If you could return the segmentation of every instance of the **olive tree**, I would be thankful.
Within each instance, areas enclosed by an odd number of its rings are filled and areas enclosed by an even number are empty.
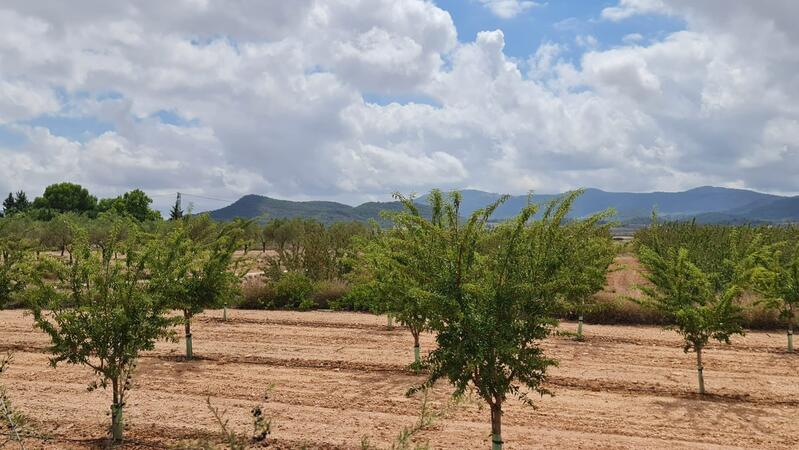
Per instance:
[[[576,193],[560,200],[547,210],[553,213],[538,221],[531,220],[538,207],[530,204],[514,219],[493,228],[488,225],[489,217],[507,196],[464,219],[460,217],[461,195],[455,191],[446,201],[440,192],[434,191],[427,197],[433,213],[431,219],[425,219],[410,198],[399,197],[407,210],[393,217],[396,226],[403,230],[404,260],[397,267],[418,285],[418,294],[436,307],[429,325],[436,334],[437,347],[426,357],[431,371],[425,383],[411,391],[428,387],[443,377],[455,385],[455,395],[461,394],[471,387],[490,406],[493,449],[501,449],[503,444],[501,431],[503,405],[510,394],[531,405],[530,392],[547,393],[543,385],[547,368],[557,363],[553,359],[546,357],[540,343],[556,323],[552,314],[563,284],[558,278],[565,260],[559,229]]]
[[[59,214],[47,222],[43,231],[42,239],[45,246],[59,250],[62,257],[66,251],[69,255],[70,261],[72,258],[72,246],[75,237],[77,225],[79,221],[79,217],[73,213],[69,212],[67,213]]]
[[[111,416],[111,434],[114,441],[121,441],[123,434],[123,410],[126,405],[127,394],[132,387],[131,376],[140,352],[153,349],[156,341],[171,336],[170,328],[174,321],[166,317],[163,304],[149,294],[145,281],[145,272],[149,255],[141,250],[142,246],[139,237],[131,237],[125,243],[116,238],[109,241],[108,246],[125,254],[125,263],[113,259],[110,252],[92,252],[84,233],[78,233],[73,252],[74,256],[71,262],[49,257],[41,260],[39,268],[41,272],[26,295],[29,299],[36,326],[48,334],[52,341],[50,362],[54,367],[62,362],[87,366],[93,370],[97,379],[89,385],[90,389],[111,387],[112,395]]]
[[[151,294],[166,304],[182,312],[186,343],[186,359],[193,359],[191,324],[192,318],[207,308],[221,306],[226,299],[234,293],[239,281],[238,277],[232,270],[234,253],[240,244],[240,230],[231,226],[224,227],[211,239],[204,236],[202,242],[192,238],[190,228],[180,223],[166,235],[151,241],[153,257],[149,259],[148,270],[152,276],[149,285]]]

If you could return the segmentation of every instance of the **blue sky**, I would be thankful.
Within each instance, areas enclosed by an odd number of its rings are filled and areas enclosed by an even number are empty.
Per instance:
[[[542,44],[548,42],[563,44],[572,50],[568,54],[575,63],[579,63],[579,57],[583,51],[575,42],[576,36],[592,36],[597,39],[599,49],[621,45],[625,36],[636,33],[640,34],[645,42],[660,38],[685,26],[682,20],[664,15],[641,15],[632,17],[622,22],[612,22],[599,20],[603,9],[613,6],[616,2],[610,1],[578,0],[557,0],[543,1],[511,18],[498,17],[485,5],[477,0],[435,0],[435,3],[449,12],[458,30],[459,40],[465,42],[472,42],[479,31],[501,29],[505,35],[507,55],[526,60]]]

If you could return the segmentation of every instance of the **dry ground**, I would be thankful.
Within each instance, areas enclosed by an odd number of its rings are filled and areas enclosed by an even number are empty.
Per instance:
[[[269,384],[275,385],[265,409],[275,423],[274,448],[359,448],[363,436],[378,448],[386,448],[402,428],[415,422],[421,398],[406,398],[406,389],[422,379],[403,368],[412,356],[410,334],[402,329],[386,330],[384,317],[353,313],[244,311],[233,311],[227,324],[215,310],[196,319],[195,350],[204,359],[190,362],[181,361],[182,343],[163,343],[141,359],[127,413],[128,435],[135,443],[131,448],[165,448],[203,437],[216,438],[216,429],[204,403],[208,395],[243,432],[249,427],[249,410],[258,403]],[[799,356],[783,354],[784,336],[753,331],[729,347],[714,346],[706,352],[706,383],[712,395],[703,400],[694,394],[696,382],[692,355],[683,353],[677,335],[654,327],[587,326],[587,340],[579,343],[567,337],[553,337],[545,343],[549,355],[560,360],[560,366],[552,370],[548,386],[556,396],[535,399],[538,410],[510,401],[503,421],[507,448],[797,448],[796,415],[799,410]],[[19,311],[1,311],[0,316],[0,350],[14,349],[16,362],[2,378],[15,405],[53,438],[48,444],[30,440],[26,448],[88,448],[99,445],[106,429],[110,393],[85,389],[92,376],[86,369],[67,365],[54,369],[47,366],[46,336],[32,328],[30,317]],[[417,442],[429,442],[432,448],[460,449],[489,448],[489,410],[468,402],[418,436]],[[434,407],[446,404],[450,388],[440,382],[431,397]],[[431,348],[433,336],[424,336],[423,348]],[[574,330],[574,324],[564,323],[562,329]]]

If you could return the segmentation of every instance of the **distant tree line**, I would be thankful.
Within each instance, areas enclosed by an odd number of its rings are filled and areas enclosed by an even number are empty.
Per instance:
[[[3,201],[3,210],[0,216],[9,217],[21,214],[25,214],[33,220],[48,221],[60,214],[69,213],[94,218],[104,212],[113,212],[120,215],[128,216],[140,222],[161,219],[160,213],[150,208],[152,199],[139,189],[135,189],[115,198],[107,198],[99,200],[85,188],[75,183],[63,182],[48,186],[42,195],[31,202],[24,191],[9,193],[7,198]]]

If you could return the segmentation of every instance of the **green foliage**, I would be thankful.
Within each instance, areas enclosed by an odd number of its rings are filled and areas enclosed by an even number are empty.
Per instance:
[[[778,311],[780,317],[787,324],[788,334],[788,352],[793,351],[793,333],[796,322],[796,311],[799,307],[799,242],[790,247],[786,244],[770,247],[762,259],[762,263],[753,270],[752,276],[754,289],[763,296],[768,307]]]
[[[406,244],[415,239],[415,228],[399,226],[386,231],[376,229],[373,233],[373,238],[360,240],[360,257],[356,259],[353,275],[357,279],[358,293],[370,301],[369,308],[372,312],[388,314],[410,330],[414,342],[415,366],[420,366],[421,362],[419,358],[420,338],[421,333],[430,329],[430,322],[436,310],[435,298],[423,290],[419,283],[423,279],[418,272],[409,270],[409,265],[417,255],[418,248]]]
[[[399,197],[407,211],[391,215],[397,230],[392,237],[398,240],[388,251],[377,252],[390,263],[385,281],[398,280],[411,289],[413,297],[422,299],[433,309],[428,324],[437,335],[437,346],[427,358],[431,373],[423,386],[431,386],[437,379],[446,378],[455,385],[455,394],[461,394],[471,387],[491,407],[492,427],[496,439],[500,440],[502,405],[508,395],[513,395],[529,403],[528,392],[547,392],[542,385],[546,371],[555,361],[545,356],[539,342],[547,336],[555,323],[552,313],[558,298],[568,293],[564,287],[570,281],[563,273],[569,269],[565,231],[562,223],[579,191],[552,202],[536,222],[532,219],[538,207],[529,205],[513,220],[493,228],[488,226],[489,217],[505,198],[474,213],[464,221],[460,216],[460,194],[452,192],[447,202],[439,191],[434,191],[427,197],[433,212],[430,220],[422,216],[411,198]]]
[[[221,306],[235,294],[239,286],[239,277],[233,270],[233,255],[239,244],[240,230],[231,226],[225,227],[211,240],[203,233],[199,242],[192,237],[192,227],[178,222],[174,229],[160,239],[154,240],[149,247],[153,256],[148,261],[148,271],[151,277],[149,287],[151,295],[171,307],[182,311],[187,347],[187,358],[192,358],[191,321],[194,315],[201,313],[204,309]]]
[[[243,246],[245,254],[249,251],[250,247],[257,241],[260,229],[258,223],[253,219],[234,218],[233,223],[241,232],[241,240],[240,244]]]
[[[662,312],[670,323],[668,327],[676,329],[684,339],[684,351],[696,352],[700,394],[705,393],[702,357],[702,350],[711,339],[730,344],[731,336],[743,333],[743,309],[739,304],[740,297],[760,271],[758,267],[769,251],[757,229],[749,227],[723,228],[704,226],[667,224],[661,226],[654,217],[653,224],[643,237],[638,249],[638,256],[645,269],[644,276],[650,284],[639,288],[646,296],[643,302]]]
[[[303,273],[299,272],[287,272],[280,277],[274,284],[275,296],[273,307],[293,309],[300,308],[310,309],[313,302],[310,297],[314,290],[313,281]]]
[[[9,217],[17,214],[26,212],[31,208],[31,204],[27,197],[26,193],[23,191],[19,191],[15,194],[9,193],[7,198],[3,202],[3,211],[0,217],[3,216]]]
[[[127,192],[121,196],[114,198],[100,200],[97,207],[99,212],[112,211],[119,215],[129,216],[135,220],[141,222],[161,219],[160,213],[151,209],[149,205],[152,203],[152,199],[139,189],[135,189]]]
[[[65,182],[51,185],[46,188],[42,196],[35,199],[33,205],[34,208],[54,211],[58,213],[72,212],[80,214],[95,210],[97,203],[97,198],[89,194],[88,190],[77,184]]]
[[[33,272],[33,266],[32,250],[36,244],[29,236],[33,222],[24,217],[16,216],[0,219],[0,309],[4,308],[20,306],[25,303],[22,294],[26,286],[32,278]]]
[[[4,385],[0,383],[0,448],[7,448],[11,442],[16,442],[20,449],[24,450],[24,438],[35,434],[30,427],[28,419],[19,411],[15,409],[8,395]],[[10,352],[0,358],[0,376],[2,376],[8,369],[13,359],[13,354]]]
[[[142,250],[141,236],[135,235],[124,241],[113,237],[109,242],[110,251],[103,255],[91,251],[85,235],[79,233],[75,243],[73,261],[68,263],[56,258],[44,258],[41,262],[42,277],[37,277],[31,289],[27,292],[36,325],[50,336],[52,342],[50,362],[54,366],[63,362],[88,366],[97,377],[89,389],[111,386],[113,399],[111,411],[113,440],[121,441],[123,428],[122,415],[127,391],[131,388],[130,378],[140,351],[153,350],[156,340],[172,336],[168,328],[175,322],[164,315],[164,303],[151,296],[145,283],[145,270],[151,256]],[[118,251],[125,256],[124,261],[113,259],[110,254]]]
[[[173,206],[170,211],[170,216],[169,220],[175,221],[182,218],[184,214],[181,204],[181,196],[178,192],[175,204]]]
[[[321,223],[313,220],[290,219],[276,219],[267,223],[261,231],[260,240],[265,251],[268,242],[273,245],[274,255],[268,255],[264,271],[268,279],[277,280],[283,271],[302,272],[314,281],[341,279],[351,270],[351,261],[355,254],[354,237],[368,234],[368,228],[359,223],[337,223],[327,227]]]
[[[26,251],[13,251],[5,253],[0,261],[0,309],[22,305],[24,302],[22,295],[27,285],[32,277],[32,266],[33,262],[30,253]]]
[[[98,215],[96,219],[85,222],[85,228],[88,235],[89,243],[94,247],[100,250],[103,255],[112,250],[110,246],[116,239],[125,240],[132,233],[136,233],[138,228],[132,219],[126,216],[120,216],[113,212],[106,212]]]
[[[582,323],[587,304],[591,302],[595,294],[603,289],[606,283],[608,269],[617,254],[617,248],[611,238],[609,229],[614,224],[610,222],[601,223],[613,213],[609,211],[584,220],[579,220],[568,223],[563,229],[564,237],[563,243],[566,260],[561,275],[564,281],[562,285],[564,291],[563,298],[568,308],[577,312],[579,323],[577,338],[582,339]]]
[[[54,218],[45,224],[42,236],[42,245],[46,248],[54,248],[59,251],[62,257],[67,251],[72,259],[72,247],[76,234],[78,226],[78,216],[73,213],[57,214]]]
[[[688,251],[683,248],[666,248],[658,252],[648,247],[640,247],[639,257],[646,270],[643,274],[652,286],[642,286],[641,290],[647,295],[647,300],[656,308],[666,314],[675,325],[668,326],[675,329],[684,337],[684,351],[698,351],[705,347],[711,338],[728,343],[732,335],[743,333],[742,322],[742,309],[735,302],[742,290],[739,285],[730,285],[720,292],[715,290],[710,278],[690,260]]]

